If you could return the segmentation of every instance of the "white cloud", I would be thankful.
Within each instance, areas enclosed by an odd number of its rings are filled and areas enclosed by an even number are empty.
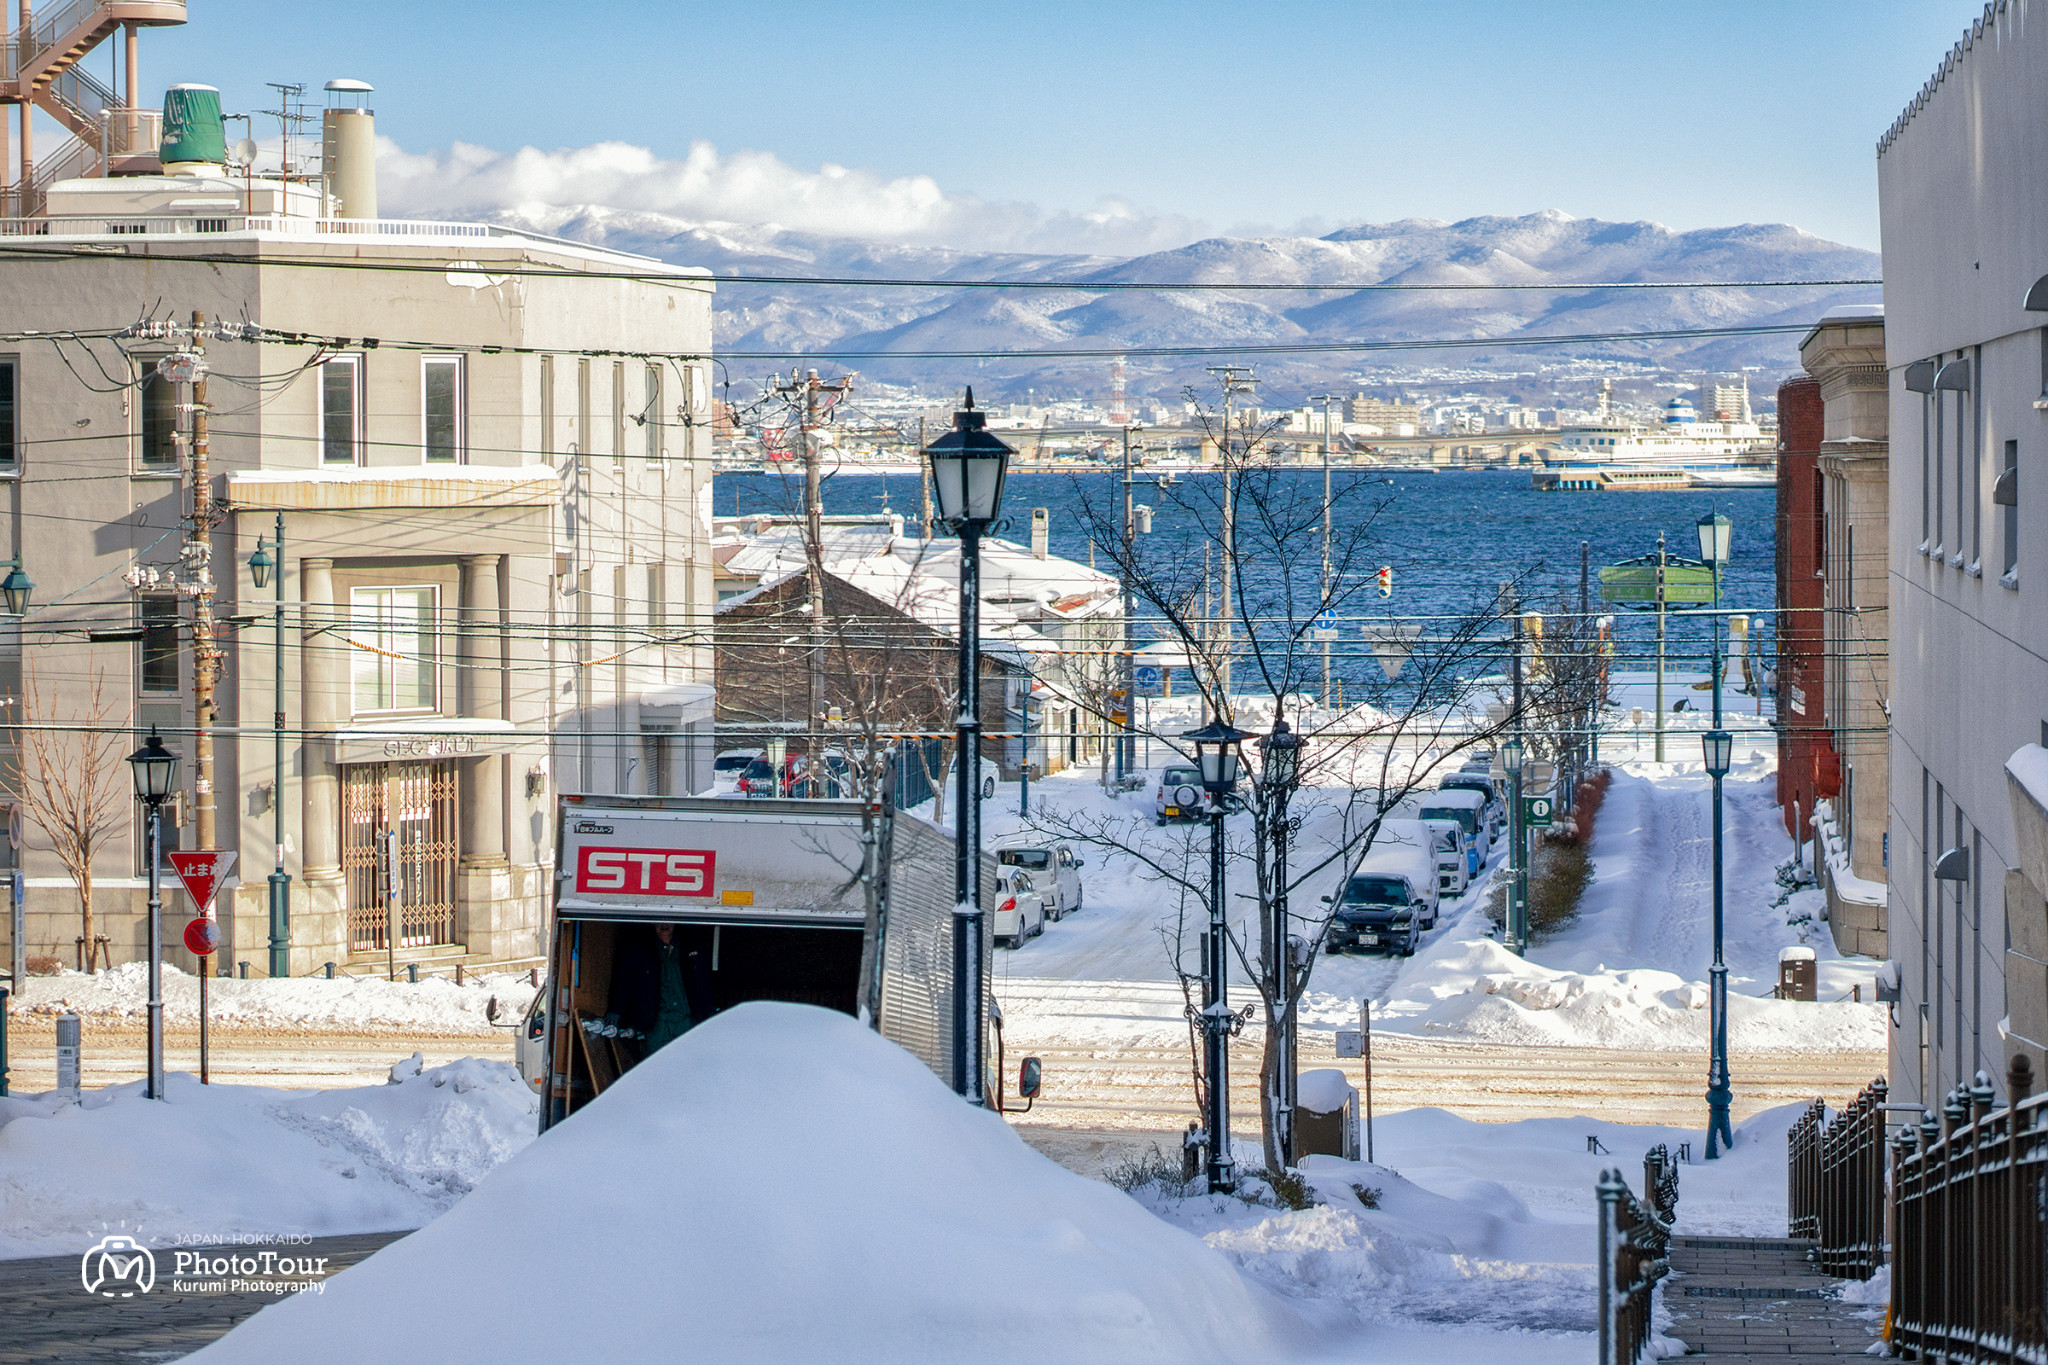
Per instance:
[[[1149,213],[1111,197],[1085,212],[1049,211],[1023,203],[999,203],[946,191],[928,174],[886,178],[874,172],[827,163],[814,172],[792,166],[770,153],[746,151],[724,156],[711,143],[698,141],[681,160],[664,158],[643,147],[614,141],[549,152],[528,146],[508,154],[465,143],[426,153],[408,153],[387,139],[379,139],[380,204],[386,214],[420,217],[516,216],[539,225],[560,221],[588,208],[658,214],[703,226],[744,225],[908,245],[975,250],[1132,254],[1182,245],[1205,234],[1201,224],[1187,218]]]

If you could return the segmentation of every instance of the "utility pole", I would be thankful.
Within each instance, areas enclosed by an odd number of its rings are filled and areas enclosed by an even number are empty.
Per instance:
[[[1655,761],[1661,764],[1666,759],[1665,727],[1666,588],[1667,552],[1664,534],[1660,531],[1657,543],[1657,565],[1655,586],[1656,642],[1655,706]]]
[[[1119,726],[1116,754],[1116,772],[1120,791],[1133,762],[1134,652],[1131,615],[1132,599],[1131,569],[1136,531],[1132,471],[1131,426],[1127,423],[1122,432],[1123,548],[1120,564],[1121,643],[1117,668],[1118,684],[1122,691],[1123,718]]]
[[[933,532],[933,512],[930,465],[923,453],[925,446],[925,421],[921,415],[918,420],[917,457],[920,473],[920,532],[922,541],[929,542]]]
[[[1223,389],[1223,421],[1218,449],[1221,478],[1221,562],[1219,568],[1219,613],[1216,623],[1219,666],[1217,673],[1217,715],[1220,720],[1230,715],[1229,698],[1234,632],[1232,626],[1232,570],[1234,555],[1234,476],[1231,463],[1231,432],[1236,394],[1255,394],[1259,382],[1251,368],[1235,366],[1207,367]]]
[[[193,612],[194,783],[196,847],[209,850],[217,847],[214,790],[213,727],[215,723],[215,686],[218,658],[214,642],[214,587],[210,567],[212,517],[209,456],[209,385],[204,360],[204,314],[195,310],[191,316],[192,348],[197,358],[191,387],[192,427],[190,450],[191,511],[181,555],[190,574]]]
[[[1523,811],[1523,764],[1526,751],[1523,729],[1524,640],[1519,598],[1509,588],[1504,592],[1514,621],[1511,667],[1512,690],[1511,711],[1511,742],[1505,746],[1511,758],[1507,765],[1511,792],[1510,823],[1510,898],[1507,928],[1508,948],[1519,955],[1526,954],[1528,943],[1527,904],[1527,842]]]
[[[1325,393],[1309,399],[1323,404],[1322,459],[1323,485],[1323,516],[1320,588],[1318,616],[1330,610],[1332,560],[1332,509],[1333,499],[1331,463],[1332,453],[1331,403],[1338,400],[1338,396]],[[1322,641],[1322,705],[1327,709],[1330,704],[1331,680],[1331,645],[1327,635]]]
[[[824,392],[842,396],[852,389],[851,377],[829,382],[821,381],[815,368],[800,375],[793,369],[788,383],[778,382],[775,391],[789,401],[797,414],[797,435],[805,476],[804,524],[808,587],[808,622],[809,630],[805,776],[805,794],[816,796],[823,762],[821,729],[825,705],[823,672],[825,621],[822,531],[822,460],[811,434],[818,424],[818,394]]]

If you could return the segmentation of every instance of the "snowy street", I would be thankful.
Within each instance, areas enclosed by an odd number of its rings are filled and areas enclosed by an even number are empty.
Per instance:
[[[1306,1160],[1310,1207],[1286,1208],[1252,1177],[1240,1197],[1186,1197],[1145,1158],[1177,1163],[1178,1133],[1195,1114],[1184,1003],[1166,948],[1179,900],[1138,858],[1202,868],[1206,827],[1153,825],[1149,791],[1111,798],[1079,771],[1032,785],[1034,821],[1125,833],[1082,844],[1084,907],[993,962],[1007,1073],[1028,1053],[1045,1060],[1045,1089],[1030,1113],[1005,1124],[962,1110],[924,1068],[838,1016],[786,1006],[741,1005],[625,1076],[603,1104],[536,1144],[534,1096],[503,1062],[510,1023],[532,996],[524,975],[449,981],[222,982],[215,1006],[215,1087],[178,1075],[167,1107],[139,1099],[141,985],[133,970],[34,979],[17,1006],[14,1100],[0,1100],[0,1170],[0,1200],[0,1258],[64,1254],[83,1225],[142,1235],[342,1237],[423,1228],[359,1268],[259,1316],[203,1358],[258,1359],[281,1334],[350,1340],[423,1257],[474,1256],[587,1218],[548,1202],[590,1183],[567,1169],[594,1161],[622,1171],[671,1162],[742,1185],[796,1169],[843,1192],[812,1142],[735,1159],[720,1134],[759,1108],[765,1075],[813,1110],[852,1076],[887,1076],[818,1109],[856,1146],[873,1193],[803,1232],[825,1248],[887,1223],[912,1244],[966,1258],[972,1272],[917,1254],[904,1263],[963,1302],[1026,1274],[1030,1244],[1148,1249],[1024,1293],[1038,1326],[1018,1338],[1071,1359],[1400,1360],[1447,1351],[1539,1361],[1582,1359],[1591,1322],[1593,1182],[1610,1165],[1638,1175],[1645,1148],[1689,1144],[1678,1230],[1721,1237],[1783,1233],[1784,1127],[1807,1098],[1848,1095],[1884,1069],[1884,1007],[1842,998],[1869,986],[1872,963],[1839,957],[1810,889],[1787,893],[1775,873],[1792,851],[1770,802],[1772,763],[1764,743],[1741,745],[1727,787],[1727,927],[1737,1146],[1721,1163],[1702,1164],[1706,970],[1711,956],[1708,792],[1689,713],[1664,765],[1624,735],[1590,849],[1594,875],[1575,919],[1517,958],[1494,939],[1484,904],[1502,859],[1442,910],[1412,957],[1318,956],[1303,1012],[1302,1067],[1335,1067],[1363,1087],[1365,1060],[1335,1058],[1334,1032],[1373,1010],[1372,1161]],[[78,1107],[49,1100],[51,1020],[67,1008],[86,1020],[88,1099]],[[1024,1241],[1005,1251],[955,1212],[968,1151],[982,1199],[996,1170],[1025,1200],[1000,1217]],[[674,1212],[713,1239],[745,1245],[756,1206],[724,1200],[690,1179]],[[1241,1166],[1257,1171],[1256,1023],[1233,1046],[1233,1112]],[[1207,1297],[1128,1337],[1077,1297],[1083,1284],[1158,1310],[1198,1283]],[[1821,1004],[1772,1000],[1779,949],[1798,943],[1820,959]],[[1303,792],[1297,859],[1328,858],[1343,792]],[[173,1069],[191,1065],[196,982],[170,973],[166,986]],[[930,1307],[892,1283],[862,1330],[896,1342]],[[441,1330],[486,1339],[498,1289],[480,1281]],[[1006,785],[988,810],[991,843],[1026,826]],[[680,1119],[656,1088],[670,1071],[699,1097]],[[816,1265],[809,1292],[831,1299],[848,1291]],[[142,1147],[164,1154],[180,1179],[124,1155]],[[976,1310],[1001,1319],[1013,1297],[995,1295]],[[721,1328],[735,1346],[753,1330],[737,1316]],[[802,1355],[809,1337],[779,1340],[776,1355]],[[1234,1004],[1254,1000],[1236,963]]]

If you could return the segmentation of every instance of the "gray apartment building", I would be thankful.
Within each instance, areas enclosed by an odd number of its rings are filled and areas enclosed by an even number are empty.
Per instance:
[[[705,272],[484,225],[380,218],[371,175],[339,154],[372,144],[354,108],[330,112],[324,173],[269,179],[219,164],[60,181],[39,189],[41,212],[0,222],[0,487],[7,501],[6,547],[36,584],[33,604],[1,659],[13,727],[1,756],[11,788],[114,766],[118,794],[94,868],[96,923],[116,964],[144,955],[141,829],[121,759],[152,726],[185,758],[171,836],[190,848],[204,802],[240,865],[219,903],[224,960],[264,972],[270,931],[265,882],[277,860],[291,880],[290,971],[398,956],[504,961],[534,955],[548,908],[552,801],[558,790],[676,793],[707,785],[711,746],[710,281]],[[25,821],[29,952],[82,958],[78,896],[46,830]],[[212,519],[189,546],[196,388],[167,357],[190,353],[192,317],[202,317]],[[210,584],[220,620],[217,715],[194,710],[194,593]],[[274,625],[276,583],[257,591],[247,566],[262,541],[271,551],[282,519],[282,651]],[[212,790],[193,790],[196,729],[205,719],[216,740]],[[278,712],[286,735],[282,772],[272,762]]]
[[[1878,143],[1891,449],[1889,540],[1892,745],[1889,766],[1889,952],[1901,968],[1892,1069],[1893,1097],[1931,1104],[1982,1069],[2002,1096],[2009,1057],[2020,1052],[2042,1076],[2048,1019],[2048,783],[2029,781],[2048,736],[2048,411],[2048,130],[2038,113],[2048,82],[2048,27],[2022,5],[1996,0]]]

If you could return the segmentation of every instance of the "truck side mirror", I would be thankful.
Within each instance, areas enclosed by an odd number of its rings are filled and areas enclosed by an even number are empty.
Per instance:
[[[1042,1084],[1042,1063],[1040,1058],[1034,1056],[1023,1059],[1020,1069],[1019,1086],[1019,1095],[1026,1100],[1033,1100],[1039,1095]]]

